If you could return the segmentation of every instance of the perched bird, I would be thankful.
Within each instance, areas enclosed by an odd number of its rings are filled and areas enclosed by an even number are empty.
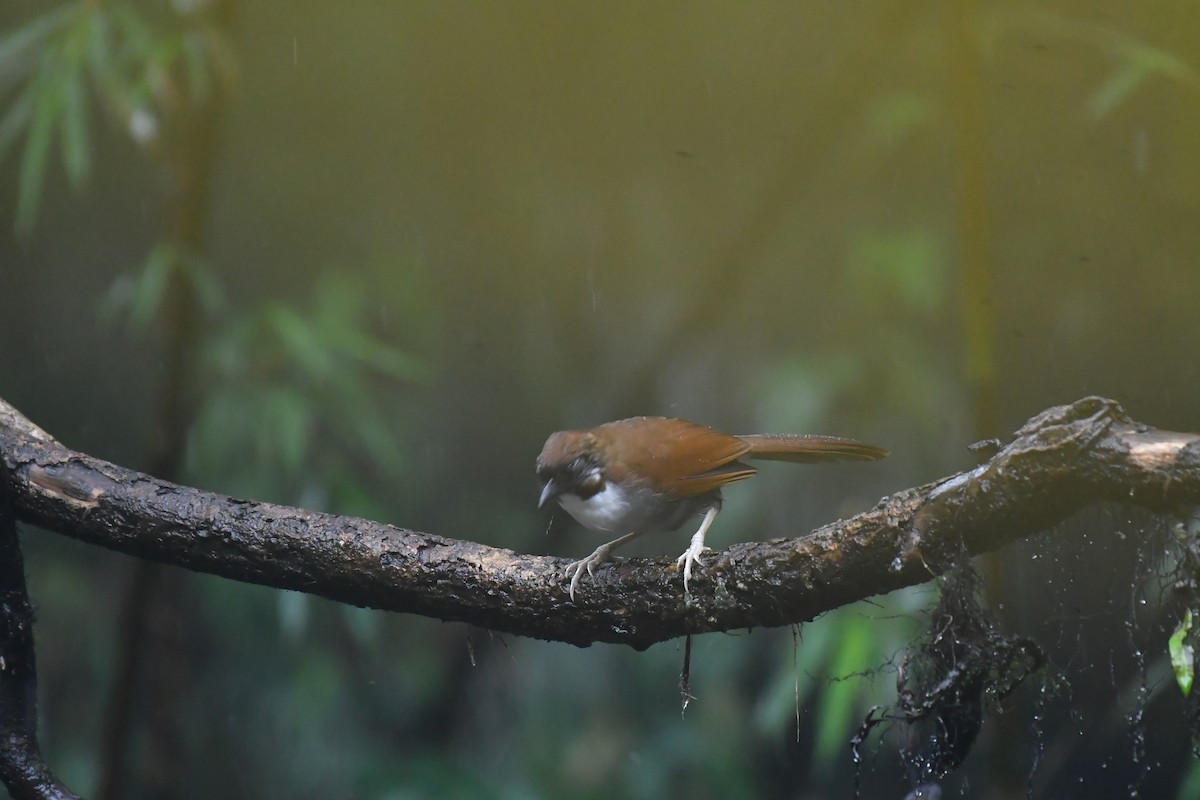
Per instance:
[[[606,423],[587,430],[555,432],[549,436],[537,461],[537,474],[543,484],[538,507],[554,499],[580,523],[594,530],[625,533],[599,547],[590,555],[567,566],[572,600],[585,570],[590,576],[596,566],[609,559],[613,550],[645,533],[674,530],[690,518],[703,513],[703,521],[677,562],[683,571],[686,592],[694,564],[702,565],[705,535],[722,506],[721,487],[753,476],[757,470],[739,460],[743,458],[809,463],[832,461],[871,461],[886,457],[887,450],[849,439],[827,436],[757,434],[734,436],[691,422],[666,417],[636,417]]]

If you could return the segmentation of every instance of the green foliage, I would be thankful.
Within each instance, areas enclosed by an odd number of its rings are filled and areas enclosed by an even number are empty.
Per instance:
[[[197,254],[165,243],[152,248],[135,275],[122,275],[117,278],[99,306],[100,317],[106,322],[113,323],[123,318],[131,330],[146,332],[158,321],[163,313],[165,298],[173,273],[177,272],[187,286],[189,293],[199,304],[204,315],[211,318],[226,312],[224,298],[218,281],[207,262]]]
[[[1162,77],[1190,86],[1193,90],[1200,89],[1200,75],[1185,62],[1172,54],[1140,42],[1128,41],[1120,44],[1116,49],[1121,61],[1112,75],[1095,89],[1087,103],[1088,110],[1096,119],[1107,116],[1137,90],[1153,78]]]
[[[404,466],[401,425],[388,400],[389,387],[422,381],[425,370],[418,360],[380,337],[367,326],[369,293],[359,282],[334,272],[318,282],[310,308],[304,311],[275,300],[221,321],[206,344],[203,378],[205,392],[189,447],[189,468],[199,477],[233,493],[378,517],[382,513],[359,483],[366,473],[385,483],[397,481]]]
[[[801,628],[801,634],[787,663],[780,663],[756,710],[756,726],[763,731],[783,731],[800,724],[800,714],[811,709],[814,775],[828,780],[839,765],[845,765],[849,740],[870,707],[895,701],[895,685],[888,664],[907,646],[916,628],[916,612],[929,601],[929,590],[915,588],[893,593],[872,603],[861,603],[834,611]],[[913,620],[910,625],[894,624],[906,618]],[[881,619],[887,619],[893,624],[881,625]]]
[[[1093,89],[1086,102],[1086,108],[1094,118],[1099,119],[1110,115],[1136,92],[1143,89],[1154,79],[1165,79],[1190,90],[1194,96],[1200,95],[1200,73],[1194,65],[1166,49],[1129,35],[1122,30],[1082,21],[1077,18],[1055,12],[1002,9],[997,11],[998,29],[1016,28],[1032,30],[1040,34],[1050,33],[1068,39],[1081,41],[1090,47],[1111,57],[1117,65],[1109,76]]]
[[[251,285],[294,284],[309,266],[289,258],[316,239],[323,253],[345,248],[345,230],[366,253],[417,240],[438,264],[440,287],[462,307],[443,335],[449,379],[426,398],[425,418],[411,423],[405,398],[425,372],[411,345],[379,324],[378,307],[397,303],[342,275],[262,304],[223,294],[210,264],[161,246],[111,292],[108,317],[148,337],[182,276],[204,308],[199,419],[189,441],[189,481],[248,495],[415,523],[498,542],[519,537],[562,554],[578,548],[547,538],[529,503],[528,448],[538,446],[538,407],[603,407],[619,365],[652,356],[658,335],[711,277],[706,250],[765,208],[752,179],[767,165],[797,163],[796,209],[798,290],[757,283],[764,229],[746,229],[745,279],[764,290],[758,318],[741,330],[712,321],[712,334],[738,352],[733,363],[701,346],[666,364],[650,402],[672,402],[686,392],[756,398],[760,429],[846,432],[893,447],[892,487],[924,460],[963,457],[956,280],[946,174],[958,168],[942,141],[953,120],[938,99],[944,56],[926,15],[871,33],[869,13],[844,32],[821,24],[819,47],[796,47],[791,25],[781,47],[746,47],[723,20],[666,17],[673,45],[643,64],[617,28],[582,23],[571,35],[612,36],[616,55],[602,76],[635,92],[597,93],[593,55],[608,55],[605,38],[580,41],[532,24],[504,28],[542,33],[544,47],[520,46],[450,11],[404,26],[375,7],[364,32],[356,14],[326,13],[313,4],[281,17],[261,8],[241,31],[254,91],[229,122],[230,165],[256,165],[253,177],[226,170],[215,210],[226,253],[246,242],[268,242]],[[246,759],[212,777],[251,796],[675,796],[821,794],[787,782],[794,750],[827,777],[846,765],[845,743],[864,707],[890,698],[894,681],[886,662],[905,644],[905,611],[862,604],[806,625],[794,657],[786,631],[697,638],[693,686],[699,698],[681,721],[674,685],[680,655],[669,643],[638,654],[602,646],[581,650],[466,631],[460,626],[338,607],[316,598],[188,576],[203,623],[187,630],[198,682],[185,727],[216,742],[209,752]],[[1068,348],[1038,324],[1084,304],[1102,319],[1111,309],[1083,288],[1031,282],[1021,266],[1068,271],[1062,251],[1180,255],[1179,224],[1192,204],[1185,169],[1136,197],[1103,179],[1113,140],[1085,148],[1060,143],[1082,141],[1062,98],[1102,115],[1167,81],[1190,80],[1176,65],[1106,45],[1094,76],[1039,40],[1021,43],[1019,59],[986,64],[989,149],[1008,172],[993,185],[998,260],[1013,272],[996,299],[1013,304],[1014,354],[1035,383],[1039,351],[1078,370],[1092,350]],[[88,147],[107,118],[154,155],[171,134],[171,110],[221,89],[223,56],[179,3],[68,3],[0,36],[0,141],[10,155],[28,225],[60,168],[75,187],[106,159]],[[96,620],[118,591],[101,577],[90,560],[35,593],[71,623],[38,640],[45,670],[103,671],[116,644]],[[417,468],[406,425],[453,431],[478,390],[472,370],[496,388],[474,405],[511,429],[470,449],[446,436],[426,444],[451,471]],[[70,696],[48,680],[51,728],[85,730],[105,687]],[[1143,269],[1131,286],[1166,308],[1189,293]],[[422,471],[436,489],[412,515],[385,508]],[[40,72],[40,59],[79,56],[66,45],[70,31],[95,54],[71,69]],[[744,346],[777,313],[790,351]],[[540,395],[535,388],[560,372],[574,389],[569,398]],[[739,368],[761,369],[763,394],[726,379]],[[846,468],[846,513],[871,502]],[[1146,240],[1086,238],[1148,222]],[[1115,226],[1094,201],[1111,197],[1129,223]],[[665,264],[658,296],[641,289],[654,264]],[[557,300],[577,291],[593,300],[589,315]],[[538,84],[547,51],[556,54],[552,84]],[[711,26],[712,40],[686,38],[695,19]],[[458,671],[474,636],[480,666]],[[562,46],[588,55],[586,73],[576,69]],[[689,157],[676,161],[667,151],[683,134]],[[817,57],[807,63],[769,58],[774,51]],[[724,542],[757,529],[727,523]],[[754,130],[754,137],[723,139],[722,128]],[[1090,378],[1100,387],[1120,377],[1106,369]],[[1024,90],[1049,106],[1015,105]],[[227,763],[193,750],[190,764]],[[808,332],[795,308],[821,318]],[[1148,116],[1152,136],[1173,126]],[[773,511],[789,499],[783,492],[762,505]],[[577,104],[587,126],[569,128]],[[814,70],[848,84],[805,78]],[[1085,150],[1102,160],[1071,160]]]
[[[864,672],[878,666],[874,638],[879,627],[876,620],[857,616],[846,619],[840,629],[839,646],[828,672],[833,678],[819,696],[817,706],[816,760],[818,771],[827,772],[832,764],[846,752],[850,734],[860,722],[865,710],[863,698],[864,688],[861,684]]]
[[[20,157],[17,191],[16,230],[28,234],[36,220],[56,139],[59,158],[71,186],[77,190],[86,184],[92,169],[89,110],[94,103],[107,111],[141,146],[152,146],[159,138],[160,118],[184,98],[194,102],[210,95],[216,85],[231,82],[233,60],[224,38],[204,15],[178,11],[150,15],[128,2],[86,3],[73,1],[41,14],[0,39],[0,97],[5,101],[0,113],[0,160],[24,134],[24,149]]]
[[[1193,622],[1191,610],[1189,608],[1168,640],[1168,650],[1176,681],[1185,697],[1189,696],[1194,677],[1194,653],[1192,644],[1187,641]]]
[[[275,299],[241,311],[230,307],[210,266],[197,255],[162,244],[152,250],[137,273],[118,278],[102,303],[101,318],[146,336],[163,316],[168,285],[181,278],[203,317],[197,417],[190,435],[186,464],[190,480],[236,494],[380,518],[384,514],[361,479],[367,474],[384,483],[398,481],[404,464],[400,422],[390,408],[396,386],[421,382],[427,372],[421,360],[378,335],[369,325],[371,294],[353,272],[333,271],[317,282],[307,310]]]

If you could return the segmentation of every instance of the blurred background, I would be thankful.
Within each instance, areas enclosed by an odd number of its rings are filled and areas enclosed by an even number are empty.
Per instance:
[[[1040,409],[1095,393],[1118,398],[1136,419],[1167,429],[1200,429],[1200,16],[1194,4],[1067,0],[1045,3],[593,3],[31,2],[0,6],[0,395],[69,446],[136,469],[234,495],[356,515],[527,552],[582,558],[599,542],[563,514],[538,513],[533,462],[548,432],[635,414],[677,415],[733,432],[790,431],[849,435],[893,450],[880,465],[773,468],[731,491],[709,544],[798,535],[887,495],[974,464],[967,443],[1009,433]],[[43,750],[66,784],[89,797],[782,797],[903,797],[912,786],[902,725],[871,734],[857,769],[848,744],[870,706],[895,701],[896,669],[938,595],[932,584],[845,608],[799,628],[700,636],[694,643],[690,707],[680,716],[681,643],[581,649],[367,610],[151,565],[27,527],[22,534],[37,625]],[[1106,506],[980,564],[998,624],[1042,643],[1052,664],[987,719],[971,757],[942,784],[949,797],[1197,797],[1185,707],[1165,655],[1178,610],[1163,600],[1162,522]],[[643,539],[628,554],[677,555],[685,532]]]

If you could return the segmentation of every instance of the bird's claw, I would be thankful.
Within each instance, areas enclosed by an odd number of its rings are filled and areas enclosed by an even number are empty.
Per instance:
[[[709,549],[701,543],[694,542],[677,560],[677,566],[682,568],[683,572],[685,589],[685,595],[689,590],[689,583],[693,565],[705,566],[701,554]]]
[[[581,581],[582,574],[586,571],[589,576],[594,578],[594,568],[610,559],[610,549],[602,546],[586,558],[569,563],[564,572],[564,578],[570,577],[569,596],[574,603],[574,594]]]

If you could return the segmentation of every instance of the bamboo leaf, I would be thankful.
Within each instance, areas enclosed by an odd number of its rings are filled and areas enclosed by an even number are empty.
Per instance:
[[[292,362],[305,371],[309,377],[320,383],[337,374],[336,365],[326,345],[316,333],[309,321],[293,309],[277,303],[266,310],[265,319]]]
[[[381,374],[395,379],[420,380],[426,376],[424,366],[420,360],[356,327],[348,325],[337,331],[340,340],[339,345],[349,356],[358,360],[366,367]]]
[[[202,308],[210,315],[218,313],[225,306],[225,299],[218,281],[207,261],[197,253],[193,252],[181,257],[179,264],[195,293]]]
[[[1145,80],[1150,75],[1137,63],[1126,63],[1096,89],[1087,103],[1088,112],[1095,118],[1099,119],[1108,115],[1124,100],[1131,95]]]
[[[87,112],[87,95],[85,90],[84,75],[81,65],[74,65],[68,74],[64,76],[61,135],[61,152],[65,170],[72,187],[76,189],[80,189],[91,172],[91,154],[88,135]]]
[[[77,7],[72,4],[67,4],[34,19],[24,26],[0,38],[0,76],[11,79],[17,79],[33,67],[33,59],[40,51],[45,39],[77,11]]]
[[[115,26],[109,14],[98,16],[93,25],[93,31],[88,43],[87,56],[91,79],[108,110],[113,112],[118,119],[126,119],[138,102],[131,79],[121,61],[120,51],[122,46],[114,32]]]
[[[136,279],[129,310],[130,325],[140,329],[146,329],[154,322],[160,311],[171,271],[175,268],[177,257],[175,249],[165,245],[159,245],[153,249],[147,257],[140,274]]]
[[[46,76],[51,73],[52,63],[44,59],[38,78],[31,85],[35,98],[25,148],[19,172],[16,220],[17,232],[27,233],[31,230],[35,221],[43,189],[49,150],[53,139],[56,118],[59,112],[62,98],[58,88]]]
[[[1152,78],[1164,77],[1195,88],[1200,84],[1200,76],[1185,62],[1167,51],[1134,41],[1130,41],[1117,48],[1123,60],[1117,70],[1094,91],[1087,104],[1089,111],[1094,118],[1103,118]]]

